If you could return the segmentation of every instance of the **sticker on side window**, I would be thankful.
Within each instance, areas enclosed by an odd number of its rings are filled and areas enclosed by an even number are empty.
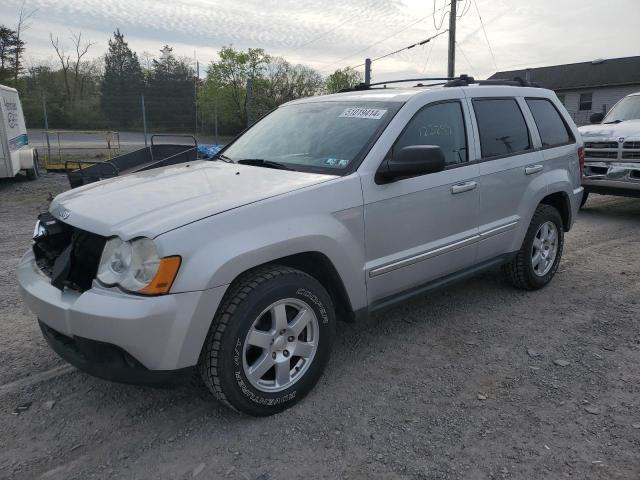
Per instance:
[[[365,108],[359,107],[351,107],[346,109],[338,116],[341,118],[361,118],[378,120],[382,118],[387,111],[386,109]]]

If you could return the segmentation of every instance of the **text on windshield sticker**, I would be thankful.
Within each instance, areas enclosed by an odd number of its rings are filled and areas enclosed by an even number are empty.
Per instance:
[[[378,120],[382,118],[382,117],[388,110],[384,109],[366,108],[358,107],[351,107],[344,110],[338,117],[345,118],[362,118]]]

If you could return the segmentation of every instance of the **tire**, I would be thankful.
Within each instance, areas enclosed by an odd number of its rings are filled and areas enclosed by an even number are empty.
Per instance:
[[[521,247],[516,256],[503,266],[503,271],[509,281],[517,288],[527,290],[537,290],[547,285],[556,273],[561,258],[564,241],[564,234],[562,218],[555,207],[540,203],[534,214]],[[545,224],[549,232],[555,227],[556,238],[555,247],[555,253],[551,259],[549,255],[552,242],[547,239],[547,243],[539,239],[545,233],[541,230]],[[541,257],[535,257],[535,253],[539,251]]]
[[[40,176],[39,171],[38,155],[37,150],[34,150],[33,155],[32,168],[26,170],[26,175],[29,180],[35,180]]]
[[[269,416],[290,407],[302,399],[317,383],[323,372],[329,357],[335,331],[336,317],[330,296],[319,282],[305,273],[289,267],[271,265],[245,273],[230,286],[215,316],[204,344],[198,365],[204,383],[221,402],[238,411],[255,416]],[[296,324],[296,319],[306,321],[304,330],[295,330],[304,322]]]
[[[584,190],[580,205],[580,209],[582,209],[586,203],[588,199],[589,195],[589,192],[585,191]]]

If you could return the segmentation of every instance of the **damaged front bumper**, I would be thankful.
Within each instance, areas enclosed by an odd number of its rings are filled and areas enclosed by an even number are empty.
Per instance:
[[[622,162],[614,161],[608,162],[587,160],[585,163],[584,175],[582,184],[586,192],[634,197],[640,197],[640,162]]]
[[[156,384],[180,374],[181,370],[196,365],[206,334],[227,286],[200,291],[187,292],[150,297],[131,295],[114,288],[102,288],[95,284],[88,290],[81,292],[68,288],[59,289],[51,284],[51,279],[43,273],[36,263],[33,251],[28,251],[18,263],[18,280],[24,301],[38,318],[46,340],[59,355],[78,368],[98,377],[129,383]]]

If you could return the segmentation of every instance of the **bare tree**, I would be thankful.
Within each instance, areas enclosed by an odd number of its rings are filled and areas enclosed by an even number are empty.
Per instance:
[[[67,98],[70,99],[71,97],[71,92],[69,80],[68,76],[70,65],[70,57],[65,53],[64,48],[60,43],[58,37],[53,38],[52,32],[50,35],[50,40],[52,45],[55,50],[58,57],[60,61],[61,65]]]
[[[22,68],[21,61],[21,57],[24,50],[24,42],[21,38],[22,34],[31,26],[30,20],[37,11],[39,9],[33,9],[29,11],[25,10],[26,4],[26,0],[23,0],[20,8],[18,20],[15,30],[16,45],[14,55],[15,55],[14,66],[14,84],[17,85],[19,74]]]
[[[84,86],[81,77],[81,73],[82,59],[88,52],[91,46],[96,43],[88,42],[83,43],[82,38],[82,32],[77,33],[71,32],[71,39],[73,43],[75,51],[75,58],[72,63],[70,55],[66,54],[64,46],[60,44],[58,37],[54,37],[50,32],[50,41],[60,61],[64,80],[67,97],[71,102],[76,98],[78,91],[78,84],[81,88],[80,95]],[[73,74],[73,90],[71,87],[71,82],[69,78],[71,71]]]

